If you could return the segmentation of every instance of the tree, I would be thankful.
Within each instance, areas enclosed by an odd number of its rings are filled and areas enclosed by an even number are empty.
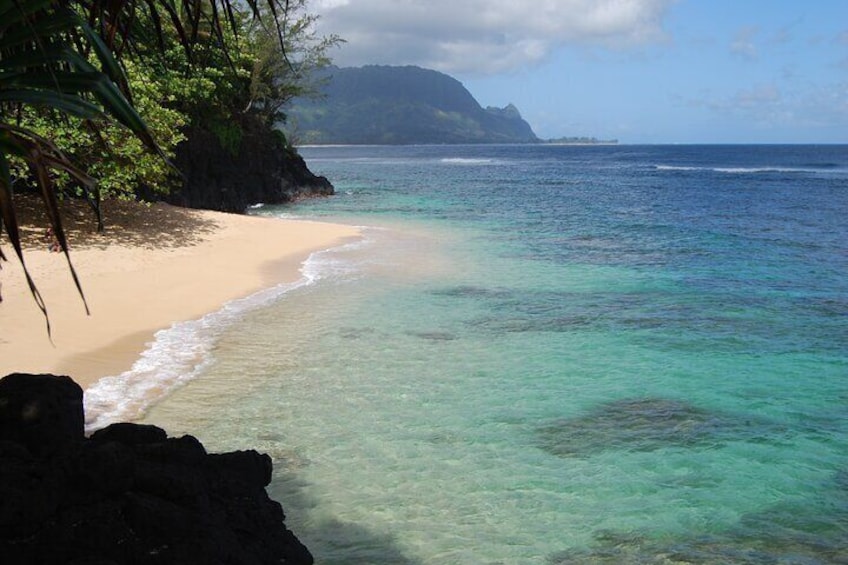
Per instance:
[[[105,116],[90,118],[68,116],[49,108],[24,107],[18,113],[18,125],[52,141],[65,155],[97,182],[90,185],[81,184],[77,178],[62,171],[52,174],[55,191],[78,197],[87,197],[96,216],[98,232],[104,229],[100,208],[100,201],[109,198],[134,199],[138,188],[142,187],[155,192],[167,192],[175,182],[177,176],[166,160],[159,155],[148,150],[139,139],[127,135],[124,127],[114,119]],[[123,64],[127,70],[128,84],[133,94],[134,106],[167,159],[173,158],[176,145],[185,138],[181,128],[189,122],[185,115],[167,104],[174,98],[172,84],[162,80],[153,68],[134,58],[125,58]],[[12,158],[11,176],[14,183],[32,187],[35,183],[24,161],[18,158]]]
[[[318,36],[315,32],[315,24],[319,16],[306,12],[307,0],[290,0],[286,14],[286,34],[282,46],[270,30],[259,21],[252,21],[248,36],[255,59],[251,69],[247,109],[254,110],[268,126],[273,127],[287,118],[280,110],[294,98],[317,95],[320,87],[314,81],[318,71],[329,66],[331,61],[327,54],[330,49],[338,46],[343,40],[336,35]]]
[[[72,266],[58,209],[54,174],[69,175],[85,192],[97,186],[90,171],[85,171],[59,148],[54,139],[22,125],[24,114],[33,109],[57,113],[78,120],[99,133],[97,120],[109,117],[129,131],[147,150],[164,157],[147,124],[136,110],[125,71],[119,62],[128,54],[141,52],[141,45],[156,45],[160,53],[166,52],[169,37],[174,34],[189,60],[205,45],[218,45],[227,61],[231,58],[224,37],[228,30],[237,35],[239,8],[244,7],[252,18],[262,20],[258,0],[137,0],[125,2],[101,0],[0,0],[0,233],[4,231],[21,263],[30,289],[50,328],[46,308],[26,268],[15,211],[11,161],[16,158],[26,167],[39,190],[52,227],[84,302],[84,296]],[[289,1],[267,0],[261,4],[272,16],[281,51],[285,57],[285,16]],[[7,259],[0,249],[0,262]]]

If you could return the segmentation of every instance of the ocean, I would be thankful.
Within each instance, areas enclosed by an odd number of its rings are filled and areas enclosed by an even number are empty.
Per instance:
[[[560,146],[503,146],[309,147],[300,150],[312,170],[332,180],[338,195],[282,207],[256,207],[257,214],[362,225],[364,240],[315,254],[304,264],[303,279],[228,305],[225,310],[162,332],[133,372],[137,389],[121,382],[92,395],[105,416],[144,412],[143,421],[197,436],[212,451],[256,448],[272,456],[276,475],[268,490],[286,509],[288,525],[323,564],[847,563],[848,549],[848,146]],[[163,399],[151,407],[131,404],[159,387]]]

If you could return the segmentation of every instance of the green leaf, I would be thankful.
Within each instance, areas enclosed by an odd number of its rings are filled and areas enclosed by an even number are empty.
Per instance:
[[[61,93],[75,93],[90,92],[98,88],[105,76],[98,72],[60,71],[48,72],[31,72],[21,73],[16,77],[10,80],[4,80],[2,85],[6,88],[12,88],[19,87],[39,89],[49,89]]]
[[[165,157],[158,145],[150,133],[146,124],[118,89],[104,77],[97,84],[96,88],[92,92],[102,104],[105,111],[131,130],[149,149]]]
[[[128,85],[123,71],[117,62],[112,53],[100,37],[90,27],[86,22],[80,20],[80,28],[84,36],[88,41],[94,52],[101,64],[106,75],[115,83],[120,86],[121,91],[125,93],[129,99],[130,94]]]
[[[18,52],[6,53],[0,61],[0,71],[6,70],[7,71],[20,70],[38,67],[63,60],[65,55],[66,50],[63,45],[52,44],[39,48],[26,46]]]
[[[38,105],[55,108],[83,118],[92,118],[103,113],[100,108],[76,95],[59,93],[50,91],[29,89],[7,90],[0,89],[0,102],[20,103]]]
[[[4,51],[38,43],[45,44],[49,38],[57,38],[61,34],[74,31],[80,19],[74,14],[66,10],[58,10],[54,12],[44,12],[34,19],[18,22],[15,26],[10,26],[3,30],[2,41],[2,47]]]
[[[28,0],[25,2],[10,0],[0,0],[0,21],[6,22],[8,27],[23,21],[27,16],[50,6],[52,0]]]

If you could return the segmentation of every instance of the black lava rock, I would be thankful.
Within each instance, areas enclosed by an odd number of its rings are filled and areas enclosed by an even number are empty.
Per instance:
[[[85,438],[81,388],[66,376],[12,374],[0,380],[0,554],[4,565],[126,564],[153,565],[188,564],[311,564],[314,560],[306,547],[285,527],[283,508],[264,491],[271,478],[271,459],[254,451],[209,455],[199,441],[190,435],[172,439],[159,427],[124,423],[114,424]]]

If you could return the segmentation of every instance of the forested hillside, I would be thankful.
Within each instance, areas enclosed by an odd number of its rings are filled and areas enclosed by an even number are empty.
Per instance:
[[[488,143],[530,143],[539,141],[528,123],[523,120],[517,108],[510,104],[504,108],[483,108],[459,81],[443,73],[418,67],[367,66],[358,68],[331,67],[324,71],[324,97],[316,99],[296,99],[288,113],[288,129],[299,143],[337,144]]]

